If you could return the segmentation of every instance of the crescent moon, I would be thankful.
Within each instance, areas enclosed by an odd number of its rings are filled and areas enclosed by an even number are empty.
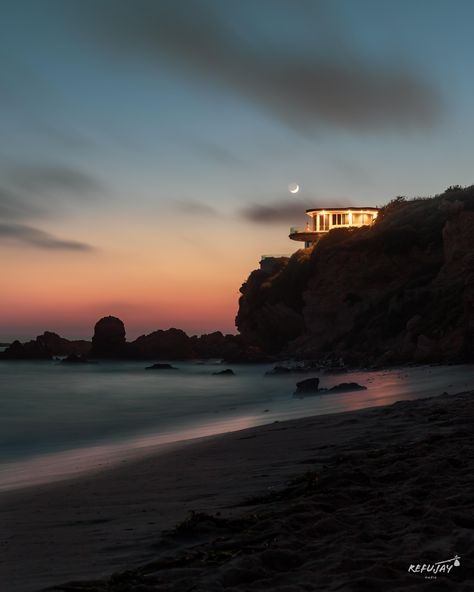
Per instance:
[[[300,188],[298,184],[291,184],[289,188],[290,193],[294,194],[298,193]]]

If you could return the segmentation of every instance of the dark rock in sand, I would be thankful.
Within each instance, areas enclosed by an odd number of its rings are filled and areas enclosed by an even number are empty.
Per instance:
[[[104,358],[114,359],[126,357],[126,344],[124,323],[116,317],[108,316],[100,319],[95,325],[94,334],[92,341],[92,348],[90,354],[91,358]]]
[[[332,393],[339,392],[353,391],[362,390],[367,390],[367,387],[354,382],[351,382],[347,383],[341,383],[330,388],[325,392],[329,392]]]
[[[176,370],[179,369],[175,367],[170,364],[166,363],[156,363],[151,366],[144,368],[147,370]]]
[[[315,378],[309,378],[302,381],[296,383],[296,393],[315,393],[318,391],[319,383],[319,378],[313,377]]]
[[[221,375],[228,376],[234,376],[235,374],[232,369],[225,369],[225,370],[214,372],[213,375],[217,376]]]

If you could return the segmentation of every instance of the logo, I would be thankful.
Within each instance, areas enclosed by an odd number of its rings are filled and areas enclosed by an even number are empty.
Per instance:
[[[410,573],[421,574],[419,575],[425,574],[425,579],[436,579],[438,574],[449,574],[454,567],[460,567],[460,556],[456,555],[453,558],[431,564],[430,563],[418,564],[410,564],[408,571]]]

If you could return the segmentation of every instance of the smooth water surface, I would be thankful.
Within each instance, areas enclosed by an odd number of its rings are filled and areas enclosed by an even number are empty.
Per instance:
[[[255,365],[233,365],[236,376],[213,376],[224,366],[208,363],[173,362],[179,370],[147,371],[143,362],[105,362],[83,365],[68,365],[57,362],[14,362],[0,361],[0,488],[4,474],[11,474],[12,464],[47,457],[52,465],[60,452],[73,451],[76,455],[101,448],[106,457],[115,446],[124,449],[181,440],[193,437],[225,432],[279,420],[331,413],[387,404],[403,399],[410,399],[435,395],[445,392],[454,393],[474,388],[474,366],[433,366],[331,375],[319,374],[322,388],[342,382],[354,381],[367,386],[369,390],[298,398],[293,397],[296,382],[312,375],[264,376],[271,366]]]

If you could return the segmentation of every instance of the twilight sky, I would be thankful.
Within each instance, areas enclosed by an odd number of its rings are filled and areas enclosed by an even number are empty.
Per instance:
[[[153,329],[177,326],[193,334],[219,329],[233,333],[239,287],[264,253],[293,253],[299,245],[287,239],[289,226],[305,224],[304,208],[326,205],[380,205],[397,195],[431,195],[453,184],[469,185],[473,183],[474,3],[459,0],[187,0],[0,0],[0,247],[1,251],[0,340],[32,337],[48,328],[69,337],[89,337],[97,318],[110,313],[124,319],[130,338]],[[302,185],[300,195],[291,197],[286,187],[293,181]]]

